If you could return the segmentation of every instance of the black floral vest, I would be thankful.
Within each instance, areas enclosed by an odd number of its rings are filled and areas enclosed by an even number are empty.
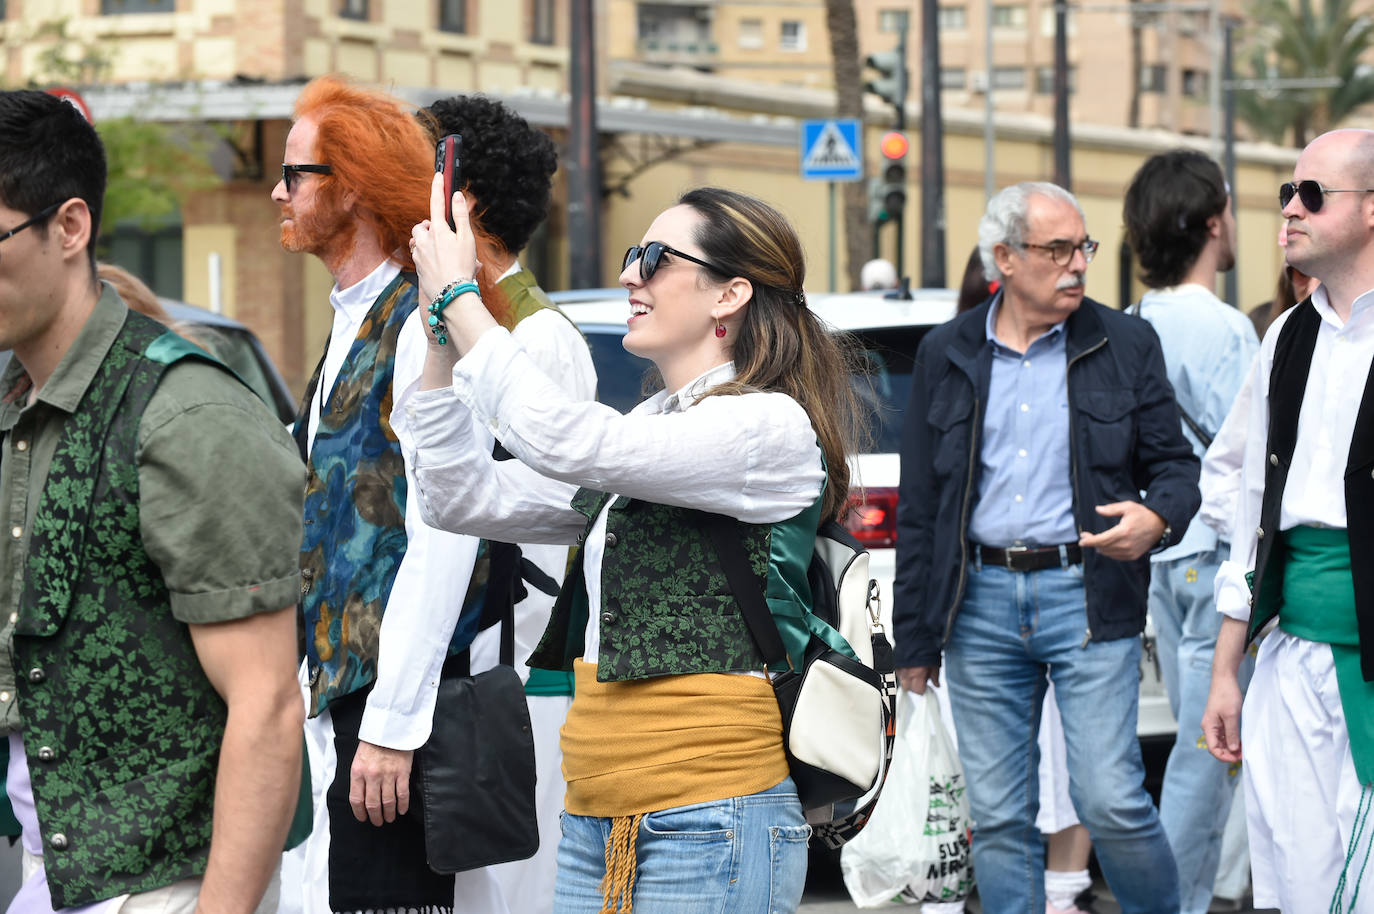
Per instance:
[[[581,547],[602,508],[613,498],[607,518],[602,574],[602,605],[599,620],[601,632],[597,677],[600,681],[636,680],[658,675],[763,670],[764,662],[741,615],[710,538],[700,529],[700,511],[609,495],[582,488],[575,494],[571,505],[589,518],[548,626],[528,665],[534,668],[570,671],[574,659],[582,655],[588,611]],[[737,523],[750,567],[763,587],[789,652],[800,658],[811,635],[804,630],[812,598],[805,576],[820,512],[820,499],[810,508],[782,524]],[[800,534],[806,548],[783,568],[773,568],[774,538],[784,526],[791,528],[781,536]]]
[[[78,407],[61,433],[32,531],[13,650],[25,750],[44,842],[44,863],[54,906],[61,908],[158,888],[204,872],[210,846],[215,778],[227,708],[200,668],[187,626],[173,618],[162,574],[143,549],[139,520],[138,433],[141,418],[166,368],[183,358],[208,356],[152,320],[131,312]]]

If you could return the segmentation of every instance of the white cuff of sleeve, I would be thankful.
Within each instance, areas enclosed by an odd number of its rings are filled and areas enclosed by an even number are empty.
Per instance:
[[[409,436],[415,449],[425,464],[446,463],[448,458],[466,453],[471,446],[471,414],[453,395],[452,390],[444,389],[417,394],[406,409]]]
[[[414,713],[404,713],[391,709],[366,706],[361,720],[358,737],[363,741],[394,750],[414,750],[423,745],[428,739],[432,730],[433,708],[433,692],[427,709],[421,708]]]
[[[1246,578],[1249,569],[1233,561],[1228,560],[1221,563],[1214,582],[1214,598],[1217,611],[1228,617],[1244,622],[1248,622],[1251,614],[1251,590]]]

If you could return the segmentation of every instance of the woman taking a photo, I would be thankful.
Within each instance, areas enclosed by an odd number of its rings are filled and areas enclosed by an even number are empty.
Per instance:
[[[465,200],[453,195],[454,232],[444,220],[441,179],[435,180],[431,220],[416,226],[412,238],[422,297],[439,305],[416,313],[430,320],[430,348],[420,391],[404,403],[414,441],[405,442],[427,523],[501,541],[581,543],[532,667],[574,670],[577,690],[562,736],[567,788],[554,908],[560,912],[791,912],[801,902],[809,834],[784,755],[779,711],[768,675],[701,523],[702,511],[732,517],[791,657],[800,662],[811,632],[806,574],[817,526],[843,511],[848,493],[847,449],[857,417],[845,356],[805,304],[803,255],[796,233],[778,212],[755,198],[711,187],[688,192],[627,252],[619,282],[629,290],[626,349],[655,362],[666,387],[624,416],[601,403],[572,401],[547,379],[488,314],[471,280],[478,268]],[[488,429],[515,460],[494,460],[480,428]]]

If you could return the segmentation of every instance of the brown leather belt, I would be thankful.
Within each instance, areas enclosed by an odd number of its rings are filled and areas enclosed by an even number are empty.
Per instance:
[[[1033,571],[1079,564],[1082,560],[1082,549],[1076,542],[1059,546],[1031,547],[1014,547],[1001,548],[972,544],[984,565],[993,565],[1007,568],[1014,571]]]

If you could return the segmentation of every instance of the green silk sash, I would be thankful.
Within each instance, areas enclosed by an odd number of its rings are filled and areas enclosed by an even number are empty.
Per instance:
[[[1281,533],[1286,551],[1279,628],[1294,636],[1330,645],[1356,773],[1362,785],[1374,783],[1374,683],[1366,682],[1362,677],[1349,541],[1346,529],[1300,526]]]

